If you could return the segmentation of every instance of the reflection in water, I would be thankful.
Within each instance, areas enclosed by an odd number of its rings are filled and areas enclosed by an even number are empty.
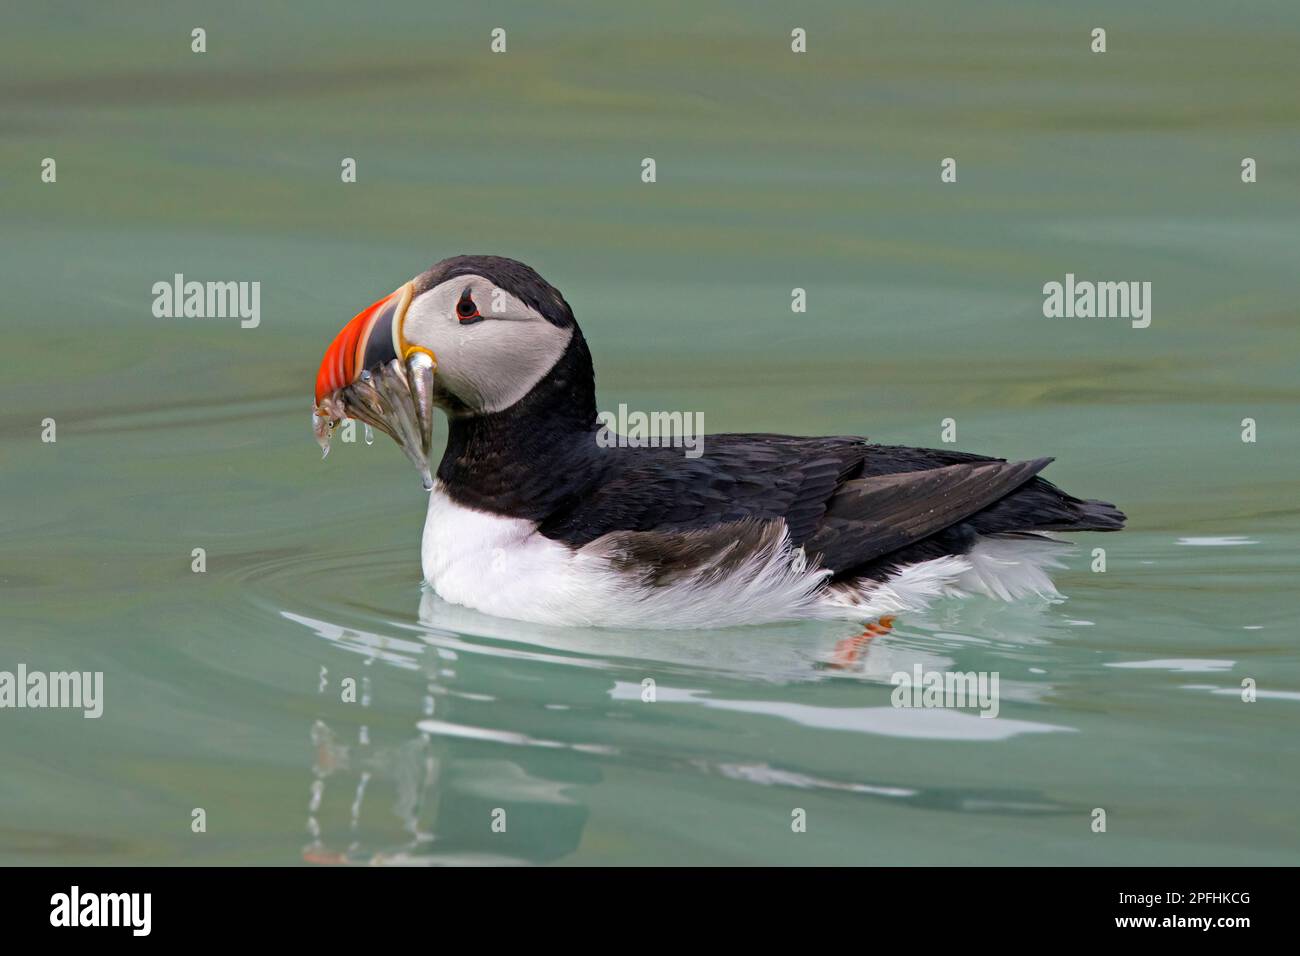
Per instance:
[[[378,687],[389,687],[381,675],[377,681],[363,671],[355,706],[362,707],[354,743],[321,716],[314,720],[309,731],[314,753],[306,826],[310,841],[301,854],[306,862],[331,865],[456,865],[542,862],[572,852],[580,838],[586,811],[563,795],[573,781],[540,779],[529,772],[528,761],[486,761],[464,756],[454,760],[448,743],[457,737],[490,738],[434,715],[450,713],[455,699],[484,700],[486,695],[466,694],[453,688],[459,658],[454,650],[426,646],[290,615],[285,616],[308,625],[337,645],[364,655],[363,667],[370,668],[375,661],[395,666],[398,691],[410,690],[404,671],[417,670],[423,679],[422,691],[412,710],[415,735],[387,742],[388,732],[375,730],[366,718],[375,706]],[[568,806],[567,814],[551,815],[545,830],[550,851],[528,846],[532,840],[497,840],[503,851],[485,851],[473,834],[491,834],[491,811],[504,802],[511,806],[511,819],[529,815],[515,808],[521,802]],[[346,827],[321,823],[332,792],[341,789],[349,801]],[[331,697],[340,690],[323,667],[319,687],[323,708],[339,713]],[[391,806],[375,807],[371,791],[380,788],[392,794]],[[509,786],[483,787],[480,780],[486,770],[493,778],[509,780]],[[404,840],[383,839],[393,820],[400,822]],[[441,786],[448,767],[456,771],[451,785]],[[539,832],[541,828],[516,824],[516,830]],[[524,740],[524,746],[546,746],[545,742]],[[511,848],[533,852],[511,853]]]
[[[450,605],[425,592],[417,623],[391,621],[392,634],[281,612],[362,661],[356,703],[340,706],[336,698],[347,668],[320,669],[318,692],[322,711],[309,726],[314,755],[308,802],[306,862],[341,865],[416,865],[550,862],[572,854],[583,841],[591,786],[632,773],[700,774],[743,785],[839,793],[919,809],[969,813],[1056,814],[1083,812],[1035,791],[977,789],[841,776],[800,766],[782,766],[743,752],[692,751],[693,744],[661,743],[639,705],[642,674],[653,673],[657,681],[656,718],[680,719],[683,713],[746,714],[792,726],[798,731],[836,731],[902,740],[992,741],[1074,728],[1003,717],[993,720],[955,711],[894,709],[883,695],[893,672],[951,668],[954,659],[938,651],[974,642],[1024,645],[1031,628],[994,629],[977,638],[956,632],[957,620],[940,616],[926,622],[927,636],[892,635],[867,643],[852,672],[828,671],[820,666],[844,637],[845,627],[821,622],[703,632],[583,630],[507,621]],[[801,688],[851,688],[856,681],[876,706],[810,703],[789,699]],[[1003,697],[1033,701],[1052,692],[1052,684],[1004,681]],[[699,687],[717,685],[719,677],[742,692],[729,695]],[[545,733],[543,714],[568,722]],[[505,832],[493,830],[494,813],[504,812]],[[519,698],[498,695],[515,683]],[[392,801],[376,804],[381,789]]]
[[[342,742],[323,718],[311,724],[310,738],[315,752],[307,828],[311,841],[303,850],[304,861],[323,864],[388,863],[422,863],[420,851],[431,843],[434,836],[420,827],[427,805],[436,801],[440,763],[430,736],[425,733],[392,746],[372,746],[369,723],[362,722],[357,729],[357,743],[352,746]],[[410,838],[406,843],[385,850],[365,851],[360,834],[367,787],[375,776],[389,783],[396,792],[392,811]],[[329,779],[338,777],[341,782],[354,773],[357,779],[349,808],[348,841],[345,850],[334,849],[325,843],[319,816]],[[373,685],[368,672],[362,674],[357,702],[365,713],[373,704]],[[318,691],[322,696],[331,689],[327,669],[321,666]],[[433,712],[432,679],[426,684],[426,713]],[[363,662],[369,669],[377,657],[370,653]]]

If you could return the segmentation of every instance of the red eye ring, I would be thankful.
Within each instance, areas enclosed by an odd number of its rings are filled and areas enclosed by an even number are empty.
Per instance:
[[[462,322],[468,322],[482,317],[468,290],[467,290],[461,297],[456,306],[456,312],[458,319]]]

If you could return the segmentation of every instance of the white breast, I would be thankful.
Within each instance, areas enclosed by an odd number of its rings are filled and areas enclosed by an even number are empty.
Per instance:
[[[571,550],[536,533],[535,522],[489,514],[459,505],[448,496],[441,482],[436,482],[430,496],[421,552],[423,574],[440,598],[498,616],[544,621],[550,618],[544,611],[554,602],[556,588],[564,585],[572,559]]]
[[[737,625],[817,616],[825,573],[804,567],[781,537],[771,549],[755,553],[724,577],[705,574],[663,587],[641,587],[635,576],[615,570],[603,538],[576,550],[538,534],[534,522],[488,514],[455,503],[438,481],[431,493],[422,544],[422,568],[427,581],[442,599],[494,615],[547,624],[679,628]],[[838,607],[831,614],[843,615]]]

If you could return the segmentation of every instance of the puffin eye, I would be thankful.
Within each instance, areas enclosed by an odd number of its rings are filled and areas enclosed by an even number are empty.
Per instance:
[[[456,306],[456,313],[459,320],[463,323],[478,319],[482,317],[468,290],[466,290],[462,295]]]

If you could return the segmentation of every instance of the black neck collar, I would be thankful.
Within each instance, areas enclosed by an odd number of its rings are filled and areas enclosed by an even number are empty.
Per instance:
[[[453,413],[449,418],[448,442],[436,475],[453,500],[470,507],[502,515],[540,521],[585,492],[599,477],[594,375],[589,349],[576,326],[570,343],[554,367],[524,398],[502,411],[486,414]]]

